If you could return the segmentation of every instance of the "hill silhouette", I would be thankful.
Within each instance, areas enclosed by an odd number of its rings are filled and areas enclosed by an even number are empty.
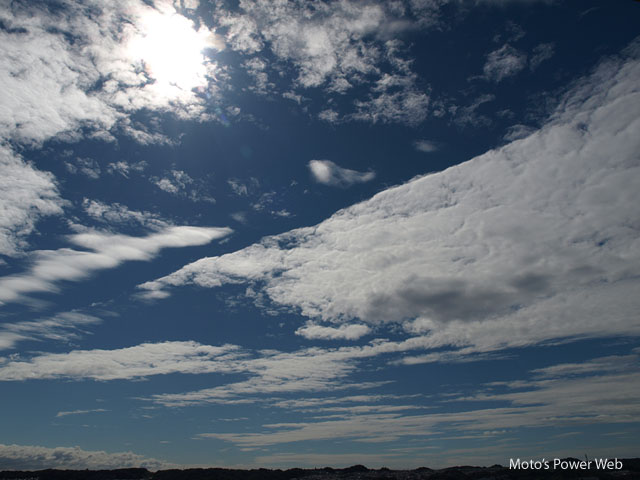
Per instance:
[[[64,470],[50,469],[34,471],[0,471],[0,480],[298,480],[349,480],[353,479],[364,480],[484,480],[585,479],[596,480],[633,479],[640,479],[640,458],[622,460],[622,468],[617,470],[522,470],[517,470],[499,465],[489,467],[459,466],[435,470],[424,467],[412,470],[369,469],[362,465],[355,465],[347,468],[339,469],[328,467],[320,469],[305,469],[295,468],[286,470],[274,469],[256,469],[248,470],[217,468],[172,469],[153,472],[143,468],[133,468],[109,470]]]

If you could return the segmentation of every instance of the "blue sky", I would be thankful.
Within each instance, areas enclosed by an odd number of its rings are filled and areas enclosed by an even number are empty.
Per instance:
[[[400,468],[507,463],[510,457],[637,456],[640,411],[639,336],[640,72],[639,5],[635,2],[478,0],[206,1],[5,1],[0,7],[0,270],[0,469],[219,466],[308,467],[362,464]]]

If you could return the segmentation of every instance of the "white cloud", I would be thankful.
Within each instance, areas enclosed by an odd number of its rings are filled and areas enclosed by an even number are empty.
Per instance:
[[[70,352],[57,354],[49,353],[23,360],[19,357],[4,358],[0,359],[0,381],[16,381],[30,379],[51,379],[58,378],[89,379],[104,381],[120,379],[133,379],[175,373],[196,374],[218,372],[233,372],[238,370],[237,358],[243,355],[236,346],[226,345],[217,347],[200,344],[196,342],[168,342],[147,343],[125,348],[109,350],[74,350]]]
[[[495,82],[499,82],[508,77],[515,75],[525,68],[527,60],[527,56],[523,52],[519,51],[508,44],[504,44],[501,48],[491,52],[487,55],[487,60],[483,68],[484,78]]]
[[[162,178],[156,177],[151,177],[150,180],[159,188],[167,193],[181,197],[187,198],[194,202],[202,202],[215,203],[215,199],[208,194],[206,183],[201,180],[196,180],[182,170],[174,169],[166,173],[166,176]]]
[[[4,87],[0,93],[4,107],[0,116],[0,130],[14,139],[23,142],[40,142],[63,133],[69,137],[78,137],[81,127],[96,132],[107,132],[122,120],[126,120],[129,112],[141,109],[172,111],[182,117],[199,117],[203,115],[202,100],[190,89],[164,85],[158,69],[153,70],[152,51],[147,51],[141,59],[133,47],[144,40],[144,35],[152,35],[148,28],[166,21],[182,22],[186,32],[192,23],[166,4],[157,10],[141,1],[118,2],[107,5],[100,2],[89,1],[94,8],[89,15],[83,3],[69,0],[56,11],[41,8],[38,4],[20,5],[2,9],[3,17],[10,28],[1,30],[0,37],[3,45],[0,74]],[[199,72],[201,85],[207,83],[207,74]],[[210,64],[202,57],[202,69],[206,70]],[[140,60],[147,62],[146,69],[140,70]],[[164,48],[163,56],[170,54],[170,49]]]
[[[596,424],[622,424],[637,416],[640,411],[636,401],[640,376],[637,372],[637,355],[632,355],[634,361],[614,362],[618,367],[609,369],[608,375],[591,374],[586,376],[564,375],[557,374],[563,369],[562,365],[555,366],[554,378],[550,379],[497,382],[482,386],[479,390],[469,395],[443,396],[434,400],[428,409],[421,405],[379,405],[376,396],[358,396],[352,401],[345,397],[340,403],[345,407],[325,408],[326,404],[313,401],[283,402],[275,405],[290,410],[334,413],[328,417],[315,416],[309,421],[290,423],[264,424],[261,433],[201,433],[199,437],[221,439],[243,447],[260,447],[298,442],[331,440],[337,438],[363,442],[448,436],[462,438],[496,436],[501,437],[522,428],[567,427]],[[458,411],[434,412],[428,411],[444,402],[450,405],[453,401],[463,408]],[[466,402],[490,402],[497,406],[465,409]],[[427,413],[406,414],[404,410],[421,409]],[[590,363],[613,363],[603,359],[595,359]]]
[[[159,230],[169,227],[171,224],[156,214],[146,211],[139,211],[131,210],[127,207],[118,203],[108,204],[95,200],[84,198],[82,204],[86,213],[95,220],[108,225],[118,225],[137,224],[143,227],[152,229]]]
[[[529,66],[531,70],[535,70],[541,63],[549,59],[554,55],[555,51],[555,44],[551,42],[552,43],[542,43],[535,47],[532,55],[529,61]]]
[[[277,86],[268,80],[268,72],[271,68],[275,74],[269,77],[282,86],[283,94],[299,102],[302,90],[321,87],[327,94],[340,96],[358,86],[364,86],[365,97],[354,103],[355,110],[343,115],[333,109],[324,108],[317,116],[323,120],[335,124],[341,119],[372,122],[417,124],[426,118],[429,101],[428,94],[417,87],[417,76],[411,72],[411,60],[401,40],[392,38],[400,32],[415,28],[424,28],[434,24],[437,7],[419,2],[411,2],[404,5],[383,3],[362,3],[349,0],[338,2],[317,2],[312,5],[304,2],[275,3],[267,0],[240,3],[240,9],[236,12],[218,10],[218,21],[231,48],[250,55],[268,48],[278,61],[269,65],[254,57],[244,63],[247,73],[255,78],[254,90],[264,94]],[[285,66],[291,66],[298,75],[292,83],[285,80],[290,70]]]
[[[439,150],[438,144],[432,141],[422,139],[418,140],[414,143],[414,148],[418,151],[424,153],[431,153]]]
[[[357,183],[363,183],[375,179],[375,172],[371,171],[367,172],[360,172],[340,167],[333,162],[328,160],[312,160],[307,164],[316,182],[332,186],[336,186],[347,187]]]
[[[503,138],[507,141],[513,141],[525,138],[535,132],[537,130],[533,127],[521,124],[511,125],[507,130],[507,132]]]
[[[228,371],[243,372],[248,375],[247,379],[210,388],[182,393],[159,394],[153,395],[150,399],[155,403],[170,407],[180,407],[192,405],[211,404],[253,403],[265,401],[265,395],[296,392],[301,393],[331,391],[353,388],[365,389],[380,385],[363,383],[352,384],[345,381],[345,377],[355,369],[355,359],[365,356],[371,356],[369,352],[364,353],[358,347],[350,349],[337,350],[310,348],[288,353],[270,350],[258,352],[258,355],[227,366]]]
[[[66,170],[73,174],[81,174],[86,176],[92,179],[96,179],[100,178],[101,169],[98,163],[94,159],[88,158],[84,158],[78,157],[75,161],[71,162],[65,162]]]
[[[281,210],[274,211],[270,211],[273,216],[286,218],[292,216],[291,212],[285,209],[281,209]]]
[[[334,340],[338,339],[351,340],[355,340],[360,338],[365,335],[369,334],[371,330],[369,326],[362,324],[358,324],[342,325],[336,328],[318,325],[313,323],[311,323],[299,328],[295,333],[308,339],[313,339]]]
[[[340,117],[338,112],[334,110],[330,109],[326,109],[322,111],[318,114],[318,118],[329,123],[339,123]]]
[[[276,191],[270,191],[261,194],[257,201],[251,204],[251,207],[256,211],[263,211],[273,204],[276,198]]]
[[[402,348],[398,345],[384,346],[353,347],[340,349],[307,348],[292,352],[269,350],[251,352],[234,345],[210,346],[192,342],[146,343],[130,347],[110,350],[76,350],[66,353],[45,353],[23,359],[18,355],[0,359],[0,381],[15,381],[45,379],[70,379],[75,380],[90,379],[102,381],[145,378],[150,376],[176,373],[191,374],[240,374],[245,378],[230,382],[223,382],[216,387],[181,393],[167,393],[153,395],[146,400],[169,407],[179,407],[202,404],[216,404],[251,403],[268,401],[267,395],[288,392],[317,392],[375,388],[387,382],[367,382],[349,383],[344,380],[355,368],[358,360]]]
[[[130,44],[143,36],[149,23],[172,15],[176,11],[166,3],[156,9],[141,1],[103,3],[96,0],[85,2],[70,0],[51,10],[41,3],[25,2],[0,5],[0,15],[6,28],[0,29],[0,83],[3,87],[0,91],[0,138],[0,161],[4,174],[0,184],[0,254],[15,255],[26,246],[25,240],[41,216],[61,214],[65,202],[60,198],[52,175],[37,170],[4,145],[7,140],[22,145],[38,145],[52,137],[73,141],[86,135],[110,141],[114,139],[111,132],[119,128],[143,142],[166,141],[165,137],[132,124],[129,115],[136,111],[171,112],[182,118],[206,119],[203,99],[190,89],[164,88],[151,70],[142,68],[141,59],[133,55]],[[93,159],[79,159],[66,165],[70,171],[96,178],[101,174],[98,164]],[[203,68],[210,69],[212,64],[203,58]],[[126,176],[126,171],[118,161],[119,171]],[[182,22],[190,25],[190,21],[178,15]],[[210,81],[208,72],[201,81]]]
[[[147,166],[147,162],[143,161],[139,161],[134,163],[128,163],[124,161],[119,161],[110,163],[107,167],[107,172],[111,174],[117,173],[128,179],[131,172],[141,172],[145,170]]]
[[[380,193],[369,200],[340,211],[317,226],[294,230],[221,257],[203,258],[166,277],[142,285],[141,289],[155,292],[186,283],[210,288],[226,283],[249,283],[276,304],[295,309],[315,321],[364,324],[401,323],[408,333],[421,334],[425,349],[449,345],[465,354],[533,344],[553,339],[640,334],[636,316],[640,306],[633,292],[640,288],[634,266],[640,262],[637,232],[640,228],[633,208],[640,203],[639,166],[637,161],[640,139],[634,132],[640,128],[640,97],[636,90],[636,80],[640,74],[639,47],[634,44],[623,56],[603,62],[593,74],[574,84],[545,125],[535,133],[440,173],[429,175]]]
[[[384,20],[385,13],[380,5],[359,5],[349,2],[343,2],[332,4],[317,4],[312,7],[296,2],[275,4],[269,1],[261,0],[254,2],[241,2],[244,14],[238,16],[230,14],[221,22],[228,25],[242,27],[229,29],[228,38],[234,48],[250,51],[260,50],[265,43],[269,44],[273,53],[281,59],[292,62],[298,70],[297,82],[304,87],[313,87],[322,85],[329,79],[355,73],[364,74],[375,70],[374,62],[377,52],[363,41],[363,37],[376,31]]]
[[[373,95],[366,101],[355,101],[356,112],[349,117],[363,121],[369,121],[372,123],[406,123],[410,125],[416,125],[422,122],[427,116],[430,99],[426,93],[413,89],[407,89],[390,93],[385,91],[379,94]]]
[[[61,33],[67,30],[83,35],[93,22],[82,23],[84,16],[78,15],[77,25],[69,25],[65,19],[50,17],[44,12],[22,6],[11,10],[6,7],[1,10],[3,18],[7,19],[13,32],[3,29],[0,33],[3,48],[0,54],[0,77],[4,86],[0,95],[1,102],[4,107],[0,116],[0,131],[11,138],[24,142],[41,142],[60,133],[74,131],[85,124],[96,129],[109,130],[119,118],[119,113],[112,107],[97,97],[86,92],[100,75],[87,57],[77,53]],[[109,37],[95,43],[101,45],[109,41]]]
[[[266,71],[267,64],[260,57],[254,57],[245,61],[243,65],[248,73],[254,80],[254,84],[249,88],[256,93],[263,95],[267,94],[270,89],[274,85],[269,83],[268,75]]]
[[[39,446],[21,445],[10,445],[0,444],[0,470],[38,470],[51,468],[80,470],[89,469],[113,469],[137,467],[154,470],[175,467],[175,465],[151,458],[141,456],[131,452],[109,453],[102,451],[89,451],[76,447],[59,447],[51,448]]]
[[[242,224],[246,224],[247,222],[247,216],[246,212],[235,212],[230,215],[231,218],[237,222]]]
[[[25,239],[34,229],[36,223],[42,216],[62,214],[65,201],[60,198],[56,183],[52,174],[38,170],[28,163],[24,161],[21,157],[5,147],[0,145],[0,167],[2,171],[0,178],[0,239],[0,254],[7,255],[14,255],[21,251],[26,245]]]
[[[478,109],[484,104],[495,100],[495,96],[491,94],[483,94],[476,98],[471,104],[466,106],[451,105],[447,108],[453,116],[455,123],[461,126],[472,126],[477,127],[489,125],[491,121],[488,117],[482,114],[478,113]]]
[[[180,191],[179,187],[173,184],[171,180],[167,178],[163,178],[161,179],[153,180],[153,183],[159,188],[167,193],[176,194]]]
[[[33,340],[39,341],[44,339],[67,342],[79,337],[80,328],[85,326],[98,324],[101,323],[101,319],[94,316],[81,313],[75,311],[59,313],[51,317],[37,319],[32,321],[24,321],[12,323],[6,322],[0,325],[0,350],[11,349],[20,341]]]
[[[531,371],[539,377],[546,378],[573,377],[589,374],[630,371],[634,370],[637,366],[638,362],[638,353],[627,355],[616,355],[605,357],[601,357],[578,363],[574,363],[558,364]]]
[[[68,236],[71,243],[86,250],[75,250],[67,248],[55,250],[41,250],[30,253],[33,263],[29,271],[19,274],[8,275],[0,279],[0,302],[20,301],[27,292],[55,292],[59,290],[58,283],[62,281],[77,281],[85,278],[99,270],[116,267],[125,261],[148,261],[157,255],[161,249],[171,247],[182,247],[206,244],[215,239],[228,235],[232,231],[227,228],[219,228],[180,226],[172,226],[144,237],[136,237],[93,231]]]
[[[231,179],[227,180],[228,185],[229,185],[234,193],[238,196],[247,196],[248,194],[248,190],[249,190],[246,184],[237,179]]]
[[[71,415],[84,415],[90,413],[100,413],[107,412],[108,410],[100,408],[98,409],[79,410],[69,411],[61,411],[56,414],[56,418],[63,417]]]

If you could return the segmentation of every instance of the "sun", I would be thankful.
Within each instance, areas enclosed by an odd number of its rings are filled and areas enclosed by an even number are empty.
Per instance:
[[[204,26],[196,30],[192,21],[185,17],[176,13],[170,14],[157,12],[153,12],[141,19],[138,32],[130,41],[128,51],[134,62],[142,65],[147,76],[153,80],[155,89],[166,96],[178,96],[195,88],[207,85],[212,66],[203,51],[208,48],[216,48],[215,34]]]

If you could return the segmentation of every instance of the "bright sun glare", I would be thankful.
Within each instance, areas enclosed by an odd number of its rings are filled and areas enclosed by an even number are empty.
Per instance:
[[[203,26],[196,32],[192,21],[178,14],[167,14],[155,13],[143,19],[140,28],[140,35],[133,38],[129,46],[129,51],[135,61],[142,62],[148,75],[155,80],[155,85],[164,94],[169,95],[176,87],[184,92],[207,84],[207,60],[202,52],[205,48],[214,46],[214,34]]]

